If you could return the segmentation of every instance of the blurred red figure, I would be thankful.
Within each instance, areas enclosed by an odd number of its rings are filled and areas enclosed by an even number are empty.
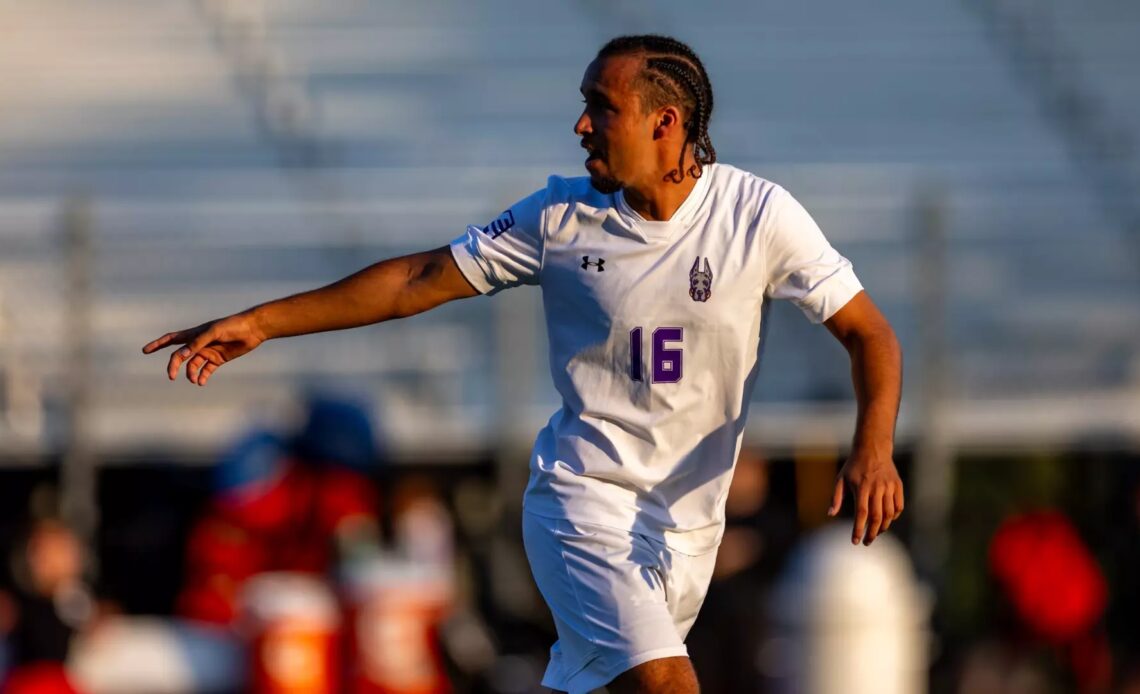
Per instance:
[[[989,556],[991,570],[1014,606],[1021,621],[1036,634],[1054,643],[1068,642],[1086,633],[1102,617],[1107,601],[1107,588],[1105,580],[1093,557],[1067,518],[1054,511],[1042,511],[1013,517],[1004,522],[991,541]]]
[[[179,612],[188,618],[227,625],[236,617],[238,594],[243,584],[254,575],[268,571],[326,574],[334,567],[338,552],[361,542],[376,544],[378,505],[376,490],[365,471],[377,461],[377,451],[370,425],[363,410],[349,403],[320,399],[310,403],[308,422],[300,435],[289,444],[269,432],[256,432],[245,437],[221,460],[216,476],[218,493],[195,526],[188,541],[187,584],[179,600]]]
[[[1107,583],[1099,566],[1072,524],[1063,514],[1055,511],[1040,511],[1011,517],[1004,522],[995,534],[989,548],[989,568],[1011,604],[1020,622],[1035,636],[1065,651],[1081,692],[1103,691],[1111,677],[1112,663],[1107,637],[1097,627],[1106,609],[1108,595]]]

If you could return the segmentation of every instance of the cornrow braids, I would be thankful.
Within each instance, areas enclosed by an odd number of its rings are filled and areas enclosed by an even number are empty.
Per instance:
[[[670,103],[677,103],[685,112],[686,143],[693,143],[695,164],[686,172],[695,178],[701,175],[702,167],[716,162],[716,151],[707,132],[714,102],[711,83],[702,62],[689,46],[671,37],[656,35],[634,35],[617,37],[606,44],[597,55],[598,59],[618,55],[645,54],[645,64],[637,79],[643,99],[643,106],[647,112]],[[683,170],[684,154],[682,150],[678,171]]]

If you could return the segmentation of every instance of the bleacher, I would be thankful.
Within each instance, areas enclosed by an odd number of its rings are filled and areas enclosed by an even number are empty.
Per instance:
[[[964,3],[659,3],[652,12],[592,1],[536,5],[510,2],[314,3],[41,0],[0,6],[0,22],[20,28],[0,51],[0,355],[8,429],[0,428],[0,455],[54,448],[67,371],[65,209],[90,200],[92,427],[99,449],[112,456],[173,448],[208,455],[245,424],[286,414],[298,389],[324,383],[374,397],[384,427],[400,452],[462,451],[492,446],[503,435],[524,441],[557,405],[547,372],[538,291],[522,290],[453,305],[403,323],[274,343],[219,373],[205,390],[164,382],[164,357],[142,357],[140,345],[160,334],[339,278],[382,257],[438,246],[544,184],[546,174],[581,175],[582,153],[572,132],[582,70],[602,42],[615,33],[661,31],[687,39],[706,60],[718,96],[711,132],[722,160],[775,179],[798,196],[856,268],[901,335],[908,360],[908,404],[925,382],[922,335],[930,309],[917,299],[928,278],[943,273],[949,395],[967,410],[985,412],[988,403],[1044,402],[1092,414],[1081,400],[1131,397],[1140,387],[1140,242],[1105,212],[1095,189],[1015,68]],[[826,419],[850,394],[847,361],[835,341],[786,306],[776,306],[756,398],[767,421]],[[1087,21],[1065,9],[1066,42],[1087,63],[1091,89],[1135,128],[1140,94],[1127,72],[1140,56],[1134,37],[1140,17],[1118,2]],[[924,255],[923,200],[943,211],[945,248]],[[757,431],[794,438],[778,424]]]

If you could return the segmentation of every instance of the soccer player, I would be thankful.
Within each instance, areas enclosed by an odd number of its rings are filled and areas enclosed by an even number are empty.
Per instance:
[[[849,262],[831,247],[805,209],[783,187],[717,161],[707,129],[714,102],[709,79],[699,57],[680,41],[660,36],[627,36],[609,41],[589,64],[580,85],[585,106],[573,129],[587,152],[587,178],[554,177],[484,227],[471,226],[448,247],[380,262],[329,286],[260,305],[234,315],[160,337],[143,348],[146,353],[177,343],[166,368],[172,380],[184,363],[189,381],[204,386],[218,368],[273,338],[366,325],[422,312],[445,302],[526,284],[542,287],[553,380],[564,402],[535,441],[524,503],[523,540],[536,583],[552,612],[558,632],[543,685],[578,694],[609,684],[611,692],[698,692],[698,684],[683,643],[706,593],[724,522],[724,501],[742,438],[769,299],[788,299],[837,338],[849,353],[858,410],[852,451],[837,477],[829,515],[837,514],[847,487],[856,503],[852,542],[869,544],[903,512],[903,489],[892,459],[893,433],[900,395],[901,355],[893,330],[860,286]]]

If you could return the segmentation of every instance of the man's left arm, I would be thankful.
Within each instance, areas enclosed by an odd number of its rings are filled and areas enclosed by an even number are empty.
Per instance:
[[[856,503],[852,543],[868,545],[898,518],[904,507],[903,486],[893,461],[894,430],[900,401],[902,374],[901,350],[895,334],[886,319],[865,292],[859,292],[823,324],[843,345],[851,357],[852,377],[858,410],[855,434],[850,455],[838,474],[829,515],[836,516],[842,503],[845,485],[849,487]]]

